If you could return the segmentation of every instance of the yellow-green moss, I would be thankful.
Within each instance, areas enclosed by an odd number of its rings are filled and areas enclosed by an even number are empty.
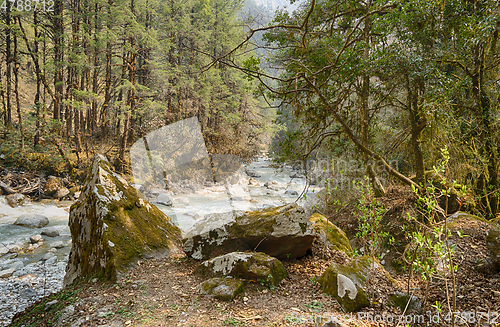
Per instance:
[[[349,255],[353,253],[349,240],[344,232],[332,223],[324,216],[315,212],[309,219],[314,225],[314,230],[321,238],[321,234],[326,239],[326,243],[330,248],[331,250],[338,251],[342,251]]]

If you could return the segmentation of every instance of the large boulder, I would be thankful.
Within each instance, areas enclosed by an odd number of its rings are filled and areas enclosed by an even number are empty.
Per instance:
[[[85,277],[101,277],[110,281],[114,281],[133,264],[140,258],[161,258],[180,251],[181,230],[171,223],[171,219],[144,198],[119,175],[112,172],[108,162],[102,155],[96,155],[79,198],[71,207],[70,212],[69,223],[72,239],[72,245],[63,285],[71,285],[75,280]]]
[[[40,228],[45,226],[49,223],[49,219],[45,216],[38,214],[24,214],[17,218],[15,222],[13,223],[16,225],[33,228]]]
[[[323,273],[319,279],[321,285],[321,289],[327,294],[333,296],[346,312],[351,312],[357,311],[370,305],[365,289],[367,285],[369,276],[373,267],[371,258],[367,256],[363,256],[354,260],[346,266],[334,263]],[[378,263],[374,263],[378,269],[383,269]]]
[[[303,208],[295,204],[289,204],[276,208],[271,208],[259,211],[251,211],[235,217],[230,214],[224,215],[220,214],[210,215],[199,221],[188,231],[183,241],[184,251],[191,257],[198,260],[206,260],[226,253],[249,250],[263,252],[279,259],[291,259],[304,256],[311,247],[314,237],[314,232],[311,223],[306,216]]]
[[[273,285],[275,286],[279,285],[280,281],[288,275],[282,263],[277,259],[266,254],[257,252],[235,252],[220,256],[202,263],[194,271],[206,277],[222,277],[231,276],[240,278],[249,281],[256,281],[269,286]]]
[[[314,230],[320,242],[333,251],[342,251],[348,254],[353,252],[351,245],[344,231],[343,231],[331,222],[324,216],[320,214],[316,213],[309,217],[309,220],[314,224]]]

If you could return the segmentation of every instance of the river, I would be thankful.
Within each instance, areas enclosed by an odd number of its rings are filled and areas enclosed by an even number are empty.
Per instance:
[[[43,229],[50,227],[57,229],[60,235],[56,237],[44,237],[44,242],[40,247],[27,253],[8,253],[0,257],[0,272],[15,267],[13,275],[6,278],[0,278],[0,326],[7,326],[14,314],[44,296],[61,289],[64,271],[70,249],[71,236],[68,226],[69,209],[72,202],[66,201],[45,200],[41,202],[32,202],[16,208],[11,208],[7,203],[4,196],[0,196],[0,246],[11,248],[15,246],[26,247],[30,237],[41,233]],[[249,185],[249,176],[240,176],[240,183],[235,185],[216,185],[198,189],[190,193],[173,194],[173,206],[155,205],[172,219],[184,234],[198,220],[208,214],[220,212],[240,212],[248,210],[256,210],[272,206],[277,206],[296,201],[300,204],[307,206],[303,197],[297,199],[304,190],[307,181],[302,177],[293,177],[299,174],[290,168],[279,170],[272,167],[271,162],[265,158],[260,158],[245,168],[255,173],[253,185]],[[49,218],[49,224],[43,228],[30,228],[13,225],[18,216],[28,213],[40,214]],[[307,189],[306,198],[310,199],[320,188],[312,188]],[[53,248],[59,242],[58,249]]]

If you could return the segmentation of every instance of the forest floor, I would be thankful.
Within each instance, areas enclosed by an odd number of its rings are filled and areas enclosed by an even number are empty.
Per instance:
[[[446,299],[446,284],[452,296],[451,278],[443,279],[437,274],[429,284],[427,301],[421,313],[408,313],[401,317],[401,310],[388,305],[387,296],[397,290],[407,291],[408,274],[392,274],[394,284],[375,278],[372,290],[367,291],[372,298],[372,305],[358,313],[350,314],[344,313],[336,301],[322,292],[316,280],[332,262],[344,264],[350,259],[342,252],[335,252],[327,260],[312,253],[298,260],[283,262],[289,276],[277,287],[271,289],[258,283],[249,283],[244,293],[229,303],[201,295],[197,286],[204,280],[193,272],[199,262],[185,257],[142,261],[118,282],[114,284],[107,284],[96,280],[84,282],[53,295],[34,305],[14,319],[13,326],[184,326],[323,326],[317,322],[332,319],[342,322],[346,326],[396,326],[403,319],[399,326],[407,326],[406,322],[417,319],[423,323],[410,325],[441,326],[450,325]],[[497,326],[500,321],[498,314],[500,307],[500,276],[480,273],[475,268],[479,261],[487,257],[485,238],[490,223],[467,219],[458,214],[451,223],[450,241],[455,244],[454,261],[458,267],[456,274],[456,311],[462,316],[467,318],[467,324],[457,317],[458,326]],[[420,300],[424,299],[426,284],[413,276],[409,288]],[[441,303],[442,312],[438,314],[437,303]]]

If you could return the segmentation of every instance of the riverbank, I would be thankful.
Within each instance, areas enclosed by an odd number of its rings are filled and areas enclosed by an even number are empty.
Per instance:
[[[5,195],[0,197],[0,271],[5,271],[11,275],[0,278],[1,283],[0,290],[5,294],[0,299],[1,306],[0,319],[2,326],[6,325],[12,316],[19,311],[39,300],[42,296],[56,292],[61,289],[65,265],[71,245],[71,238],[68,226],[69,209],[72,201],[56,199],[46,199],[28,198],[21,204],[12,208],[8,203]],[[222,185],[213,183],[202,188],[187,184],[171,189],[168,198],[171,203],[158,198],[159,194],[154,193],[148,194],[149,198],[185,232],[197,221],[207,215],[214,213],[232,212],[234,214],[247,210],[255,210],[267,207],[277,206],[296,201],[304,189],[305,179],[291,169],[278,170],[272,167],[270,160],[261,159],[245,167],[235,179],[235,184]],[[35,214],[47,217],[49,222],[45,227],[31,228],[13,225],[19,217],[28,214]],[[24,188],[23,184],[15,184],[14,181],[24,180],[10,172],[2,176],[10,176],[10,185],[17,190]],[[49,178],[45,178],[42,183],[36,181],[43,177],[34,175],[24,183],[37,184],[42,191]],[[56,229],[58,236],[53,237],[42,235],[46,228]],[[312,188],[306,193],[310,202],[316,197],[313,191],[318,189]],[[60,187],[71,186],[61,179]],[[74,198],[77,193],[67,194],[67,199]],[[43,239],[32,242],[35,236],[39,236]],[[308,202],[303,199],[299,203],[307,205]],[[54,247],[62,242],[63,247]],[[55,255],[55,259],[44,257]],[[19,292],[26,289],[30,291],[23,291],[22,297]],[[139,190],[141,185],[136,185]]]

